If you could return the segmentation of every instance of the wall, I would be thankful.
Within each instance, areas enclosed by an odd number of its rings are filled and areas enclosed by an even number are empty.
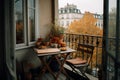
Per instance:
[[[40,24],[40,35],[42,35],[42,37],[46,36],[49,32],[51,28],[50,25],[52,21],[52,9],[51,5],[52,7],[51,2],[52,1],[54,0],[40,0],[40,13],[39,11],[40,15],[39,14],[40,22],[39,20]],[[54,7],[55,11],[55,21],[57,21],[58,17],[58,0],[55,0],[55,9]]]
[[[58,21],[58,16],[59,18],[58,13],[58,0],[55,0],[55,20]]]
[[[49,24],[50,25],[52,20],[51,17],[52,17],[51,14],[52,13],[51,10],[51,0],[40,0],[40,4],[39,2],[40,6],[40,12],[38,13],[40,13],[39,17],[40,19],[39,24],[40,22],[40,35],[42,35],[42,37],[46,36],[47,34],[50,30]]]

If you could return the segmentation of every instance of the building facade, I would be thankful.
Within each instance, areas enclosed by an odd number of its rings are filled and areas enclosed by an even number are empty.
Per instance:
[[[76,5],[71,4],[67,4],[64,8],[60,8],[59,11],[59,20],[58,18],[60,26],[62,26],[66,28],[67,28],[72,21],[81,19],[83,16],[83,15],[80,10],[81,9],[78,9]]]
[[[96,19],[97,19],[96,26],[100,28],[101,29],[103,29],[103,16],[104,15],[95,13],[93,14]]]
[[[81,13],[80,9],[78,9],[76,5],[70,4],[68,4],[62,8],[59,9],[59,18],[58,19],[59,25],[65,28],[67,28],[71,23],[72,22],[75,20],[80,20],[84,15],[84,13]],[[101,14],[93,13],[94,17],[97,18],[96,26],[97,26],[102,29],[103,27],[103,16]]]

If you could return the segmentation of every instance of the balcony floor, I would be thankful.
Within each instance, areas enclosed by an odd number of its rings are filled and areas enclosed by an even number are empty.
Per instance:
[[[84,77],[80,76],[77,75],[72,72],[72,74],[70,70],[69,72],[70,68],[70,67],[66,65],[63,66],[68,69],[65,71],[69,74],[67,75],[70,75],[70,80],[86,80]],[[48,72],[47,72],[42,76],[41,80],[55,80],[53,76]],[[67,80],[65,75],[61,73],[59,76],[58,80]],[[99,79],[89,74],[85,74],[89,77],[90,80],[97,80]],[[33,79],[36,80],[40,80],[37,78]]]
[[[94,75],[87,74],[86,72],[86,74],[90,80],[98,80],[98,78],[93,76]],[[65,64],[64,67],[67,69],[71,71],[71,68]],[[82,79],[77,79],[78,80],[87,80],[85,79],[81,76],[79,76],[79,78],[82,77],[80,78]],[[72,80],[77,80],[75,79]],[[68,72],[68,74],[69,74],[69,73]],[[73,74],[72,73],[72,75],[73,75]]]

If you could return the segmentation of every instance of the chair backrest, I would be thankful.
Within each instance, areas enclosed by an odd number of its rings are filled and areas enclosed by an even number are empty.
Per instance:
[[[79,51],[82,55],[81,54],[82,59],[83,59],[87,60],[88,64],[91,62],[94,49],[94,46],[86,44],[78,44],[77,51]]]

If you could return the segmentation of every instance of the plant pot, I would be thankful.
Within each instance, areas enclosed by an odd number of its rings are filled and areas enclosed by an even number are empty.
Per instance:
[[[61,39],[65,38],[64,37],[64,34],[60,34],[59,37]]]

